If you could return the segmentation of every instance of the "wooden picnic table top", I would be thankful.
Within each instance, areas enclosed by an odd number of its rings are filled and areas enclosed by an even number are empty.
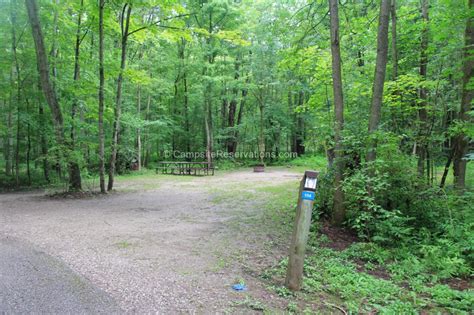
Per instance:
[[[212,163],[206,162],[196,162],[174,161],[163,161],[158,163],[158,167],[156,167],[157,174],[161,170],[162,174],[183,175],[196,175],[194,176],[203,175],[214,175],[215,168],[213,167]]]

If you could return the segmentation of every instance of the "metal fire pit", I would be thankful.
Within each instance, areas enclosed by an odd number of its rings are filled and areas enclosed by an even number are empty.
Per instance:
[[[265,168],[265,165],[261,164],[257,165],[256,164],[253,168],[253,171],[256,172],[264,172]]]

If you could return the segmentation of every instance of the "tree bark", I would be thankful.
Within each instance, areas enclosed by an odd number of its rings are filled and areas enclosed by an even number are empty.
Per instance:
[[[473,122],[468,113],[472,110],[472,102],[474,95],[474,90],[469,85],[474,73],[474,55],[473,51],[474,47],[474,30],[472,18],[470,14],[466,23],[465,36],[464,58],[463,65],[463,85],[461,107],[457,118],[463,123],[468,124]],[[453,171],[455,188],[462,192],[464,191],[465,185],[467,162],[466,156],[468,152],[470,140],[466,134],[460,133],[454,140]],[[469,12],[472,12],[474,5],[474,0],[469,0]]]
[[[398,59],[397,36],[397,25],[396,0],[391,0],[391,8],[390,12],[391,20],[391,40],[392,62],[392,67],[391,80],[396,82],[398,78]],[[398,125],[396,110],[393,108],[390,109],[391,114],[391,118],[392,122],[391,129],[395,131],[397,134],[400,133],[400,129]],[[399,93],[398,88],[392,93],[396,98]]]
[[[144,136],[144,157],[143,166],[147,168],[150,158],[151,151],[151,147],[149,139],[149,128],[146,128],[146,130]],[[150,113],[151,95],[149,94],[148,96],[146,108],[145,119],[147,121],[151,120],[150,119]]]
[[[16,94],[17,122],[16,135],[15,158],[15,180],[17,188],[20,184],[19,174],[20,172],[20,139],[21,111],[21,82],[22,82],[19,64],[18,60],[16,30],[17,26],[16,19],[16,2],[12,0],[11,3],[11,18],[12,28],[11,32],[12,40],[12,46],[14,67],[16,75]],[[11,86],[13,92],[14,83],[12,79]]]
[[[344,109],[343,94],[342,77],[339,27],[338,0],[329,0],[330,22],[331,51],[332,55],[332,76],[333,84],[334,106],[334,129],[335,151],[335,157],[336,161],[335,166],[334,191],[332,214],[332,223],[336,225],[341,225],[345,219],[344,194],[342,188],[344,166],[342,142],[342,133],[344,125]]]
[[[243,117],[243,114],[245,110],[246,100],[248,94],[248,90],[249,89],[245,88],[241,90],[241,97],[238,114],[237,117],[237,121],[234,126],[236,128],[241,125]],[[235,129],[233,137],[232,147],[230,152],[235,153],[236,153],[237,145],[238,145],[239,133],[238,129]],[[247,79],[245,83],[249,83],[249,79]]]
[[[212,94],[212,89],[209,82],[208,82],[208,86],[206,90],[205,111],[204,116],[205,114],[205,120],[206,142],[206,159],[210,166],[213,162],[212,156],[213,148],[213,144],[212,111],[212,100],[211,102]]]
[[[27,138],[26,157],[26,163],[27,171],[28,185],[31,185],[31,172],[30,168],[31,152],[31,127],[30,120],[28,117],[27,126]],[[29,103],[28,98],[25,98],[26,104],[26,111],[29,115]]]
[[[388,30],[390,10],[390,0],[382,0],[380,8],[379,21],[377,40],[377,49],[376,64],[373,87],[373,91],[369,121],[369,145],[366,160],[369,164],[376,160],[376,153],[377,143],[376,139],[372,138],[377,130],[378,129],[381,117],[381,109],[383,97],[383,93],[387,60],[388,50]]]
[[[187,153],[191,151],[190,127],[189,112],[189,98],[188,93],[187,72],[186,65],[184,59],[185,40],[183,39],[182,38],[183,46],[182,50],[183,64],[183,79],[182,77],[184,96],[184,109],[185,121],[186,143],[186,147]]]
[[[137,137],[137,154],[138,166],[138,170],[141,170],[142,162],[141,149],[142,151],[141,132],[141,127],[138,127],[136,131]],[[137,92],[137,117],[141,119],[141,87],[142,86],[138,85]]]
[[[224,88],[223,86],[222,94],[221,113],[221,128],[223,131],[227,127],[228,121],[229,102],[227,92],[227,82],[223,82]]]
[[[443,188],[444,188],[451,163],[452,163],[453,156],[453,152],[452,150],[448,157],[448,159],[445,165],[442,177],[440,183],[439,187],[442,189]]]
[[[184,129],[186,132],[186,151],[190,152],[191,150],[190,128],[189,115],[189,105],[188,84],[187,73],[185,57],[184,51],[186,47],[186,40],[183,38],[181,38],[181,52],[180,56],[182,64],[183,72],[183,85],[184,101],[183,106],[184,104]]]
[[[298,106],[298,93],[291,93],[291,99],[292,97],[291,106],[292,106],[290,111],[291,121],[291,152],[295,152],[297,151],[296,144],[296,132],[298,127],[297,126],[297,119],[296,106]]]
[[[240,55],[237,55],[234,65],[234,86],[232,89],[232,98],[229,104],[228,119],[228,127],[230,128],[230,132],[228,133],[227,144],[227,153],[234,153],[233,148],[235,147],[234,142],[236,142],[235,136],[235,132],[234,128],[236,120],[237,104],[238,91],[239,91],[237,86],[240,75],[239,70],[240,72]]]
[[[57,0],[53,0],[54,4],[53,23],[53,30],[52,45],[50,53],[51,61],[51,67],[53,80],[52,81],[52,88],[56,93],[56,84],[57,78],[58,72],[57,74],[56,60],[58,56],[59,52],[57,45],[58,36],[59,32],[58,25],[58,11],[59,1]]]
[[[397,25],[396,4],[396,0],[392,0],[391,5],[391,23],[392,21],[391,28],[391,34],[392,56],[392,81],[396,81],[398,77],[398,59],[397,38]]]
[[[109,191],[113,189],[116,165],[118,145],[118,138],[120,130],[121,103],[122,101],[122,91],[123,75],[126,65],[126,61],[128,37],[129,33],[130,18],[132,7],[128,2],[123,7],[122,11],[121,20],[121,61],[119,74],[117,80],[117,89],[115,106],[114,111],[113,137],[112,140],[111,156],[109,166],[109,172],[108,185],[107,190]]]
[[[303,117],[301,113],[296,113],[296,121],[295,144],[296,152],[299,157],[305,153],[304,138],[304,121]],[[305,101],[304,96],[304,91],[301,90],[298,95],[298,106],[303,106]]]
[[[266,97],[264,94],[263,89],[266,89],[266,87],[263,87],[260,92],[260,96],[258,99],[258,106],[260,115],[259,116],[259,126],[258,147],[259,159],[261,164],[263,165],[264,163],[264,159],[266,150],[265,145],[265,138],[264,134],[265,128],[264,114],[265,108],[265,101]]]
[[[419,177],[423,177],[425,172],[425,162],[427,158],[427,153],[428,145],[427,141],[429,136],[428,132],[428,122],[427,101],[427,89],[423,85],[419,90],[419,95],[420,101],[418,113],[419,117],[419,123],[418,140],[417,151],[418,163],[417,168]],[[423,84],[426,80],[427,76],[427,68],[428,58],[427,54],[428,44],[428,23],[429,19],[428,12],[428,0],[422,0],[422,14],[423,28],[421,36],[420,55],[420,61],[419,72]],[[429,168],[426,169],[429,175]]]
[[[49,67],[47,56],[44,43],[44,40],[38,15],[38,8],[35,0],[25,0],[27,10],[30,24],[32,29],[32,33],[35,45],[38,71],[40,78],[40,82],[43,93],[52,113],[55,132],[56,141],[59,146],[65,146],[63,117],[56,93],[50,78]],[[70,189],[77,190],[81,189],[81,183],[70,177],[69,182]],[[71,167],[71,152],[70,147],[66,145],[65,149],[69,167]]]
[[[288,113],[291,120],[290,130],[288,138],[289,140],[289,151],[291,152],[295,152],[296,148],[295,144],[296,144],[294,133],[294,118],[295,112],[293,102],[292,90],[290,86],[288,89],[287,99]]]
[[[81,35],[82,9],[83,11],[83,0],[81,0],[80,9],[77,20],[76,41],[75,40],[74,69],[73,79],[76,85],[80,78],[80,66],[79,59],[80,55]],[[72,161],[69,165],[69,172],[70,180],[73,184],[72,186],[77,189],[81,189],[81,176],[80,169],[79,165],[77,161]],[[70,146],[71,151],[75,150],[76,135],[75,124],[78,100],[74,99],[72,103],[71,114]]]
[[[212,156],[213,148],[213,133],[212,110],[212,93],[213,95],[212,83],[209,79],[205,79],[204,104],[204,123],[206,139],[206,159],[210,166],[213,162]],[[206,57],[207,65],[204,66],[203,72],[203,76],[209,75],[208,71],[210,67],[214,62],[215,57],[215,53],[212,48],[213,48],[212,39],[212,35],[214,27],[213,22],[213,11],[212,8],[209,12],[208,30],[209,34],[208,38],[206,40],[206,45],[205,49],[207,49]]]
[[[44,109],[41,100],[39,100],[38,105],[38,110],[40,126],[40,142],[42,158],[43,166],[43,174],[45,179],[47,183],[50,183],[49,169],[48,150],[48,141],[46,135],[46,131],[44,115]],[[38,87],[40,83],[38,81]]]
[[[105,139],[103,119],[104,113],[104,84],[105,82],[104,73],[104,23],[103,19],[104,14],[105,0],[99,0],[99,85],[98,100],[99,104],[98,115],[99,143],[99,175],[100,189],[101,193],[106,193],[105,182],[105,160],[104,153]]]
[[[169,107],[171,117],[173,120],[178,121],[180,114],[179,116],[178,105],[178,99],[179,97],[178,86],[181,79],[182,66],[181,61],[178,66],[176,78],[175,78],[173,86],[174,90],[174,93],[172,101],[170,101],[170,109]],[[172,151],[176,151],[176,146],[177,140],[176,142],[177,135],[174,131],[171,135],[171,147]],[[180,44],[178,41],[178,58],[180,58],[180,53],[181,49]]]
[[[11,99],[7,110],[7,132],[4,150],[5,160],[5,172],[6,176],[10,176],[12,175],[12,171],[11,166],[12,168],[11,157],[11,149],[13,144],[13,140],[11,132],[12,124],[12,123],[12,122]]]
[[[19,174],[20,172],[20,120],[21,115],[20,104],[20,93],[18,90],[17,102],[17,122],[16,135],[15,156],[15,177],[16,187],[18,188],[20,184]],[[20,82],[17,83],[20,84]],[[19,90],[20,88],[17,89]]]

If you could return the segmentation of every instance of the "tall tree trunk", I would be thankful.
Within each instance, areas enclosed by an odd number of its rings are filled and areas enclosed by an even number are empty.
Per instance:
[[[103,19],[104,14],[105,0],[99,0],[99,85],[98,100],[99,104],[98,113],[99,144],[99,175],[100,189],[101,193],[106,193],[105,182],[105,163],[104,148],[105,144],[104,123],[104,85],[105,81],[104,74],[104,23]]]
[[[291,119],[291,122],[289,135],[288,139],[289,141],[289,148],[290,152],[295,152],[296,150],[295,144],[296,144],[295,138],[294,135],[295,134],[293,130],[295,128],[294,124],[294,120],[293,118],[295,114],[295,110],[294,109],[292,91],[291,87],[289,87],[288,90],[287,99],[288,113]]]
[[[398,77],[398,59],[397,38],[397,25],[396,4],[396,0],[392,0],[391,5],[391,29],[392,61],[392,81],[396,81]]]
[[[299,157],[305,153],[304,138],[304,121],[303,116],[300,112],[296,113],[296,121],[295,144],[296,152]],[[304,92],[305,91],[301,90],[298,95],[298,106],[303,106],[305,101],[304,96]]]
[[[6,176],[10,176],[12,175],[12,171],[11,166],[12,168],[11,155],[11,149],[13,144],[13,140],[11,132],[12,124],[11,97],[10,100],[7,110],[7,132],[4,150],[5,160],[5,172]]]
[[[213,133],[212,110],[212,98],[213,94],[212,83],[209,79],[205,79],[204,104],[204,122],[206,141],[206,159],[210,166],[213,162],[212,156],[213,148]],[[206,40],[206,45],[205,49],[207,49],[206,59],[207,63],[204,67],[203,72],[203,76],[209,76],[209,70],[214,61],[215,54],[212,48],[212,35],[214,27],[213,22],[213,12],[211,9],[209,12],[209,18],[208,31],[210,35]]]
[[[293,152],[297,152],[297,118],[298,112],[297,114],[296,108],[298,104],[298,93],[291,93],[291,97],[292,97],[290,112],[291,118],[291,151]]]
[[[428,122],[427,101],[427,91],[426,87],[422,86],[419,91],[419,95],[420,101],[418,113],[419,117],[419,125],[417,151],[418,163],[417,167],[419,176],[422,177],[425,172],[425,161],[427,158],[427,153],[428,145],[427,141],[429,136],[428,132]],[[423,28],[421,36],[420,59],[419,73],[424,83],[427,77],[427,67],[428,59],[427,55],[428,43],[428,23],[429,19],[428,12],[428,0],[422,0],[422,14]],[[429,169],[426,170],[429,174]]]
[[[65,146],[64,135],[64,128],[63,117],[56,93],[52,84],[49,72],[49,66],[44,43],[44,40],[38,15],[38,8],[35,0],[25,0],[27,10],[30,24],[32,29],[32,33],[35,44],[35,48],[37,60],[37,65],[40,78],[41,88],[52,113],[55,130],[56,141],[59,146]],[[71,189],[81,189],[80,182],[74,182],[71,177],[69,184]],[[66,146],[66,155],[68,159],[70,159],[72,154],[69,147]],[[69,168],[72,161],[68,160]]]
[[[113,136],[112,141],[111,156],[109,166],[109,174],[107,191],[109,191],[113,189],[118,147],[118,138],[120,130],[121,103],[122,101],[122,91],[123,75],[126,65],[127,45],[129,32],[130,18],[132,7],[128,2],[123,7],[121,17],[121,61],[119,74],[117,80],[117,90],[114,112]]]
[[[345,218],[344,195],[342,188],[344,166],[342,142],[341,138],[344,124],[344,107],[342,81],[340,45],[339,26],[338,0],[329,0],[330,22],[331,51],[332,55],[332,72],[334,103],[334,110],[335,114],[334,121],[335,159],[336,157],[335,169],[333,206],[332,211],[332,222],[336,225],[341,225]]]
[[[45,179],[47,183],[50,183],[49,169],[48,150],[48,143],[46,135],[46,130],[44,114],[44,109],[41,100],[39,100],[38,105],[38,110],[40,126],[40,143],[41,151],[43,166],[43,174]],[[38,87],[40,83],[38,81]]]
[[[379,21],[377,40],[377,47],[376,66],[373,87],[373,91],[369,121],[369,146],[366,159],[369,164],[376,160],[376,153],[377,141],[373,137],[379,126],[381,115],[381,110],[386,69],[388,50],[388,30],[390,10],[390,0],[382,0],[380,8]]]
[[[52,86],[53,90],[57,93],[56,87],[57,75],[58,75],[57,70],[56,61],[58,57],[59,52],[57,43],[59,31],[58,26],[58,13],[59,1],[57,0],[53,0],[54,2],[53,25],[53,30],[52,45],[50,53],[51,61],[51,67],[53,80],[52,81]]]
[[[243,114],[245,110],[245,106],[248,93],[248,89],[244,88],[241,92],[241,98],[239,107],[239,111],[237,117],[237,121],[235,125],[235,129],[236,128],[241,125],[243,117]],[[240,130],[236,129],[233,138],[235,139],[232,144],[232,148],[230,152],[235,153],[237,148],[239,136],[239,131]],[[246,84],[248,84],[250,79],[246,79]]]
[[[236,142],[235,135],[235,130],[234,130],[237,107],[238,90],[237,86],[240,74],[239,72],[240,68],[240,54],[236,58],[234,65],[234,86],[232,89],[232,98],[229,104],[228,121],[228,127],[232,129],[230,131],[228,134],[227,145],[227,152],[232,153],[236,153],[232,150],[235,147],[234,142]]]
[[[149,163],[151,151],[151,144],[149,140],[149,129],[147,128],[145,132],[144,139],[144,146],[145,150],[144,155],[144,159],[143,166],[147,168]],[[151,94],[148,95],[146,110],[145,116],[145,120],[148,121],[150,120],[150,110],[151,98]]]
[[[30,169],[31,151],[31,130],[30,119],[28,116],[27,125],[27,138],[26,157],[26,163],[27,171],[28,185],[31,185],[31,173]],[[25,98],[26,104],[26,111],[29,115],[29,102],[27,98]]]
[[[222,93],[221,113],[221,128],[223,131],[227,127],[228,119],[228,113],[229,101],[227,97],[227,89],[225,86]],[[225,81],[224,84],[225,85],[226,85]]]
[[[474,43],[474,30],[472,18],[472,14],[470,14],[466,24],[463,69],[463,85],[461,106],[458,116],[459,121],[468,124],[473,122],[468,113],[472,110],[472,102],[474,95],[474,90],[469,85],[474,73],[474,55],[473,51]],[[453,169],[454,181],[454,185],[461,193],[465,188],[465,183],[467,163],[466,156],[468,152],[470,140],[466,134],[460,133],[454,140]],[[469,12],[472,12],[474,5],[474,0],[469,0]]]
[[[74,70],[73,79],[76,85],[80,78],[80,66],[79,59],[80,55],[81,35],[81,26],[83,6],[83,0],[81,0],[80,6],[80,10],[78,14],[75,46],[74,65]],[[78,100],[75,98],[72,103],[71,114],[70,146],[72,152],[76,147],[76,120],[77,106]],[[69,174],[70,180],[73,184],[71,185],[77,189],[81,189],[81,177],[80,168],[78,162],[73,160],[69,165]]]
[[[450,166],[452,162],[453,156],[453,152],[452,150],[448,157],[448,159],[445,165],[442,177],[440,183],[439,187],[442,188],[444,188],[446,181]]]
[[[170,114],[171,118],[175,121],[178,122],[179,115],[178,108],[178,104],[179,92],[178,85],[181,79],[181,62],[180,62],[177,70],[177,74],[173,84],[174,92],[173,98],[170,102],[170,108],[169,106]],[[172,151],[176,151],[177,135],[174,131],[171,135],[171,145]],[[178,41],[178,57],[180,57],[180,44]]]
[[[205,112],[204,111],[205,119],[206,144],[206,159],[210,166],[213,162],[212,156],[213,148],[213,139],[212,116],[212,88],[209,82],[206,89]]]
[[[16,135],[15,158],[15,176],[16,186],[18,187],[20,183],[19,175],[20,171],[20,136],[21,114],[21,82],[22,82],[19,64],[18,60],[16,30],[17,26],[16,19],[16,2],[12,0],[11,3],[11,18],[12,28],[11,32],[12,40],[12,46],[14,66],[15,71],[16,75],[16,82],[17,122]],[[13,90],[13,80],[12,82],[12,92]]]
[[[398,78],[398,59],[397,36],[397,25],[396,4],[396,0],[391,0],[391,8],[390,12],[391,20],[391,40],[392,62],[392,67],[391,80],[396,82]],[[398,134],[400,133],[400,129],[398,125],[396,108],[390,108],[392,124],[392,129]],[[393,93],[394,97],[398,97],[398,86]]]
[[[19,175],[20,171],[20,132],[21,116],[20,103],[21,99],[20,94],[20,89],[18,86],[17,99],[17,121],[16,136],[15,157],[15,178],[16,186],[19,187],[20,183]],[[20,85],[20,81],[16,84]]]
[[[265,86],[260,92],[260,97],[258,97],[259,119],[259,130],[258,143],[258,147],[259,159],[261,164],[264,164],[265,150],[265,138],[264,134],[265,128],[264,116],[265,104],[266,95],[264,95],[263,89],[267,89],[266,88]]]
[[[186,56],[184,52],[186,47],[186,40],[183,38],[181,38],[181,46],[180,57],[182,65],[183,73],[182,79],[183,85],[183,90],[184,96],[183,94],[184,118],[184,129],[186,132],[185,136],[186,140],[185,139],[186,145],[186,151],[189,152],[191,151],[191,140],[189,116],[189,106],[188,83],[187,75],[186,60]]]
[[[141,127],[138,127],[136,131],[137,137],[137,156],[138,166],[138,170],[141,170],[142,160],[141,152],[142,148],[141,135]],[[137,116],[140,120],[141,116],[141,87],[142,86],[138,85],[137,92]]]
[[[54,4],[53,25],[53,30],[52,45],[50,53],[50,67],[52,79],[51,82],[53,91],[57,94],[57,89],[56,85],[58,78],[57,79],[58,72],[57,74],[56,60],[58,56],[59,51],[57,47],[58,31],[58,0],[53,0]],[[57,152],[56,155],[55,167],[58,178],[62,180],[62,170],[61,157],[59,152]],[[59,103],[59,98],[58,101]]]
[[[190,127],[189,110],[189,102],[188,89],[187,76],[187,72],[186,65],[183,65],[183,78],[184,100],[184,110],[185,120],[186,142],[186,148],[187,152],[191,151]],[[183,41],[183,59],[184,57],[184,39],[182,39]]]
[[[222,83],[222,89],[221,94],[222,98],[221,107],[221,120],[220,124],[221,130],[223,130],[224,131],[227,126],[228,122],[229,100],[228,97],[228,90],[226,78]],[[224,57],[224,63],[225,61],[225,55]]]

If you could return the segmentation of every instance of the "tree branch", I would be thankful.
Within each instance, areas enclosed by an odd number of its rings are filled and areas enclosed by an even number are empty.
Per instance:
[[[184,17],[191,16],[195,15],[195,13],[191,13],[189,14],[182,14],[166,18],[162,19],[161,19],[158,21],[142,27],[140,27],[128,33],[127,36],[131,35],[135,33],[143,30],[153,26],[158,26],[158,27],[174,29],[183,30],[180,28],[168,26],[159,25],[159,23],[173,19],[178,18]]]

